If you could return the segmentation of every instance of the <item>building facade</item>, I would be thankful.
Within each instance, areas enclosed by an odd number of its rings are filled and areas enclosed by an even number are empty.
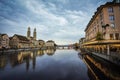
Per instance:
[[[9,38],[7,34],[0,34],[0,49],[4,48],[8,49],[6,48],[10,48],[9,43]]]
[[[28,41],[28,38],[24,36],[15,34],[10,40],[10,47],[13,48],[29,48],[31,43],[29,39]]]
[[[39,47],[38,45],[39,48],[45,47],[45,41],[43,40],[38,40]]]
[[[103,5],[102,5],[96,9],[98,10],[96,11],[91,19],[88,24],[85,30],[85,43],[82,44],[85,48],[98,53],[103,53],[107,55],[113,55],[112,52],[116,52],[120,53],[120,4],[119,0],[113,0],[113,2],[108,2]]]
[[[81,38],[79,41],[79,47],[80,49],[84,46],[81,45],[85,42],[85,38]]]
[[[55,48],[55,42],[51,40],[48,40],[45,44],[46,48]]]
[[[120,19],[120,3],[107,2],[105,5],[101,5],[101,6],[97,8],[97,10],[88,24],[85,30],[86,36],[85,34],[86,40],[87,41],[92,41],[96,40],[96,37],[99,32],[101,34],[101,38],[105,39],[106,40],[119,40],[120,38],[120,21],[119,23]]]

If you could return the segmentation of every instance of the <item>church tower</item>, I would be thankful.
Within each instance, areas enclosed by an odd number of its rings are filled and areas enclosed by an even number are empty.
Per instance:
[[[33,37],[35,41],[36,39],[36,28],[34,28]]]
[[[27,38],[30,38],[31,33],[30,28],[31,27],[28,27],[27,36]]]

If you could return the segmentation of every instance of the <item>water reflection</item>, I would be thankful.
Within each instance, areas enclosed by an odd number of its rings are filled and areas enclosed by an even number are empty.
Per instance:
[[[7,57],[6,59],[7,56],[5,54],[4,56],[0,56],[0,69],[4,69],[4,68],[7,64]]]
[[[15,80],[36,80],[74,80],[120,80],[120,69],[119,69],[112,64],[112,65],[109,63],[96,57],[91,55],[87,55],[83,53],[79,53],[73,50],[59,50],[50,49],[46,50],[40,50],[28,51],[12,53],[13,54],[8,53],[0,56],[0,80],[10,80],[8,79]],[[30,78],[26,78],[26,76],[28,77]]]
[[[40,50],[36,51],[38,50],[32,51],[30,51],[18,52],[10,54],[9,53],[7,54],[1,55],[0,58],[0,69],[4,69],[9,61],[9,64],[10,62],[11,67],[15,67],[20,65],[21,64],[26,63],[26,69],[28,72],[30,64],[30,60],[32,60],[32,66],[33,64],[32,69],[34,70],[35,69],[36,61],[36,57],[39,56],[44,56],[42,55],[46,54],[50,56],[52,56],[55,52],[55,50],[53,49],[49,49],[47,50]]]
[[[87,72],[87,68],[85,64],[84,64],[82,60],[80,60],[78,56],[76,51],[72,50],[56,50],[58,51],[47,49],[49,50],[43,50],[27,51],[15,53],[10,54],[8,53],[0,56],[0,80],[10,80],[8,79],[15,80],[89,80],[89,78]]]
[[[46,49],[48,50],[44,50],[44,54],[45,53],[50,56],[54,54],[56,50],[54,49]]]
[[[93,55],[90,55],[78,53],[78,54],[81,60],[82,58],[83,60],[86,64],[88,67],[88,72],[89,70],[88,75],[94,75],[92,77],[94,78],[92,79],[99,80],[120,80],[120,68],[117,66],[102,59]]]

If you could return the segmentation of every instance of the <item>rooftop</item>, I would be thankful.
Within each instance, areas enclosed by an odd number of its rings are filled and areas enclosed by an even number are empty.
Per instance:
[[[27,37],[20,35],[16,34],[13,36],[17,36],[19,40],[24,41],[29,41]]]
[[[108,2],[103,5],[101,5],[101,6],[97,8],[97,10],[92,17],[87,26],[85,30],[85,32],[94,20],[98,14],[99,14],[102,9],[108,6],[113,6],[120,5],[120,3],[117,3],[113,1],[114,2]]]

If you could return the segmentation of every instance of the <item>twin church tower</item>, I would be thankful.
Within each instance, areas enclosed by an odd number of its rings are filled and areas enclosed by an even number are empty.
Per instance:
[[[36,40],[36,28],[34,28],[33,37],[31,37],[31,32],[30,27],[28,27],[27,36],[28,39],[32,39],[31,38],[35,40]]]

